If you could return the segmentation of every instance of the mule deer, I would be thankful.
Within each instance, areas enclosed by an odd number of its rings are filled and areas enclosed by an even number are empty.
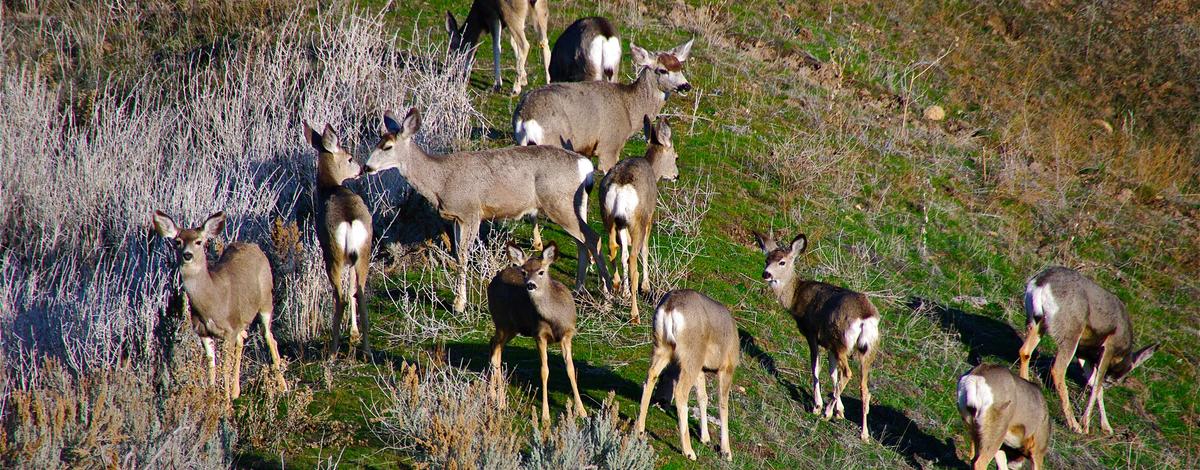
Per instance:
[[[588,17],[579,19],[570,25],[555,42],[552,50],[549,68],[550,82],[607,81],[616,83],[621,54],[621,45],[616,28],[604,17]]]
[[[543,251],[540,259],[527,258],[520,248],[511,244],[506,248],[513,265],[499,272],[487,286],[489,312],[496,330],[491,340],[491,365],[494,374],[499,375],[503,347],[518,334],[535,339],[541,361],[542,418],[546,423],[550,420],[547,389],[549,372],[547,353],[548,343],[560,343],[577,415],[586,416],[578,389],[572,355],[572,339],[576,331],[576,305],[571,293],[564,284],[550,277],[549,268],[557,258],[557,246],[551,242]]]
[[[370,174],[396,167],[409,184],[438,210],[441,216],[455,223],[459,276],[454,309],[460,313],[466,307],[467,253],[477,237],[481,220],[521,218],[541,211],[577,241],[578,265],[575,289],[581,290],[590,260],[597,260],[601,287],[607,292],[611,286],[597,233],[587,224],[588,193],[593,183],[593,166],[587,158],[573,152],[549,146],[507,148],[433,156],[426,153],[413,139],[420,126],[420,113],[413,107],[400,122],[389,112],[384,119],[386,131],[365,167]]]
[[[671,92],[687,92],[691,87],[682,71],[683,64],[689,57],[692,44],[691,40],[669,51],[653,53],[631,44],[631,53],[638,77],[632,84],[622,84],[597,81],[573,83],[553,83],[525,95],[519,103],[513,116],[514,136],[518,145],[553,145],[571,149],[588,156],[598,157],[600,172],[608,171],[617,161],[626,142],[642,124],[645,116],[656,117]]]
[[[677,155],[671,141],[671,130],[665,118],[660,118],[655,126],[650,123],[650,118],[646,117],[644,123],[648,146],[644,157],[623,160],[616,165],[602,178],[600,186],[601,212],[609,240],[609,262],[615,257],[619,248],[621,257],[620,268],[624,270],[622,285],[629,291],[631,305],[631,318],[634,323],[639,323],[638,292],[648,288],[648,270],[642,270],[639,283],[638,259],[640,255],[643,269],[648,266],[648,245],[658,195],[657,180],[674,180],[678,178]]]
[[[692,461],[697,458],[691,444],[688,426],[688,404],[690,391],[695,386],[700,414],[700,439],[702,443],[709,443],[706,381],[705,372],[716,372],[718,381],[719,416],[721,423],[720,447],[725,460],[733,460],[729,439],[728,405],[733,376],[739,361],[738,333],[732,316],[725,306],[699,292],[692,290],[674,290],[665,294],[655,309],[653,327],[653,351],[647,378],[645,382],[635,429],[639,433],[643,433],[651,395],[662,371],[672,361],[679,366],[680,372],[674,391],[679,433],[683,454]]]
[[[446,27],[450,36],[451,48],[459,52],[473,51],[482,32],[489,32],[492,37],[493,67],[495,75],[494,90],[499,91],[502,85],[502,77],[500,69],[500,58],[501,54],[500,37],[503,28],[508,27],[510,41],[516,60],[517,77],[514,82],[513,95],[519,95],[523,86],[527,84],[525,64],[530,50],[530,45],[525,35],[525,24],[527,17],[532,16],[534,28],[538,35],[548,84],[550,80],[550,59],[551,55],[547,40],[548,0],[474,0],[463,24],[460,27],[452,13],[448,12]]]
[[[861,440],[868,441],[867,419],[871,394],[868,387],[869,372],[877,350],[880,315],[867,296],[861,293],[822,282],[800,279],[796,274],[794,266],[796,259],[808,247],[805,234],[798,235],[788,246],[779,247],[771,236],[755,232],[759,247],[767,258],[762,276],[779,302],[789,311],[808,344],[813,377],[814,413],[820,413],[823,405],[819,377],[820,371],[819,352],[823,348],[829,351],[832,367],[833,392],[830,404],[824,409],[824,418],[844,417],[844,410],[841,395],[852,376],[849,360],[850,356],[857,356],[860,362],[861,376],[860,382],[862,405]]]
[[[1150,358],[1157,348],[1155,344],[1134,352],[1132,324],[1123,302],[1077,271],[1062,267],[1051,267],[1034,276],[1027,284],[1024,299],[1027,316],[1027,336],[1020,350],[1020,377],[1029,379],[1028,367],[1030,358],[1039,343],[1041,331],[1045,330],[1055,341],[1057,351],[1051,370],[1051,377],[1060,400],[1062,409],[1070,429],[1076,432],[1088,433],[1093,404],[1099,403],[1100,424],[1103,431],[1109,434],[1113,432],[1107,418],[1104,402],[1104,383],[1106,379],[1116,382],[1122,380],[1127,374]],[[1092,364],[1088,381],[1091,391],[1084,413],[1082,429],[1075,418],[1069,399],[1065,375],[1071,359],[1077,357],[1082,368],[1086,362]]]
[[[256,317],[260,320],[262,331],[271,356],[273,373],[281,390],[287,390],[287,383],[283,375],[277,345],[271,330],[273,303],[273,280],[269,262],[259,247],[251,243],[234,242],[227,246],[217,262],[210,268],[207,261],[206,248],[207,242],[222,232],[225,222],[224,212],[213,213],[199,228],[180,229],[170,217],[161,211],[154,211],[153,224],[158,235],[174,242],[178,257],[177,261],[186,295],[191,307],[191,318],[193,329],[201,339],[208,361],[210,386],[216,386],[216,340],[221,339],[234,347],[233,358],[228,358],[222,353],[222,378],[227,384],[226,395],[230,400],[240,397],[240,368],[247,328]],[[226,359],[233,359],[232,368]]]
[[[1000,470],[1008,470],[1008,461],[1004,446],[1016,451],[1019,456],[1013,463],[1019,465],[1027,458],[1032,460],[1034,470],[1041,469],[1047,452],[1051,428],[1048,409],[1039,387],[1017,376],[1006,368],[994,365],[980,364],[959,379],[957,391],[958,409],[968,432],[971,443],[973,466],[977,470],[985,470],[994,457]]]
[[[342,319],[345,309],[349,305],[351,345],[360,341],[363,352],[369,357],[369,322],[365,296],[372,249],[372,217],[361,197],[343,184],[346,180],[360,176],[361,169],[352,156],[340,147],[337,134],[329,124],[322,133],[318,133],[305,123],[305,138],[317,152],[316,219],[318,240],[321,247],[328,277],[333,289],[335,306],[332,322],[333,330],[330,355],[337,355],[340,349]]]

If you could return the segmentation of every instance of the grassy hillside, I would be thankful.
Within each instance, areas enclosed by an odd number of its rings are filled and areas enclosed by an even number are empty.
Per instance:
[[[601,13],[620,27],[624,42],[661,50],[697,38],[685,71],[695,90],[666,105],[680,157],[681,179],[666,185],[651,254],[652,294],[641,298],[644,316],[668,288],[697,288],[730,307],[738,323],[742,353],[731,404],[733,463],[727,464],[692,431],[699,462],[688,462],[680,456],[673,406],[653,405],[646,426],[656,465],[669,468],[964,467],[968,454],[953,396],[959,375],[981,361],[1015,366],[1025,318],[1020,298],[1027,278],[1047,265],[1077,267],[1119,296],[1132,312],[1136,344],[1163,343],[1154,357],[1106,395],[1115,435],[1072,435],[1065,426],[1047,377],[1054,344],[1045,338],[1035,361],[1055,427],[1048,464],[1053,467],[1194,468],[1200,465],[1198,369],[1200,362],[1200,215],[1195,74],[1199,69],[1195,6],[1150,4],[1156,15],[1077,2],[1039,6],[1008,2],[937,2],[915,7],[884,2],[807,5],[760,0],[742,1],[553,2],[550,41],[576,17]],[[472,302],[464,315],[449,313],[452,264],[437,240],[379,247],[372,282],[375,361],[321,360],[322,341],[295,341],[284,346],[296,392],[282,396],[267,389],[260,375],[246,374],[245,397],[235,404],[236,466],[260,468],[325,466],[380,467],[416,465],[458,442],[475,454],[531,456],[526,436],[570,432],[528,419],[539,400],[538,357],[532,340],[518,337],[504,351],[509,374],[507,411],[495,413],[476,376],[487,369],[490,329],[481,287],[502,262],[499,246],[508,238],[528,247],[529,224],[509,223],[492,226],[488,245],[473,255]],[[801,260],[800,274],[868,292],[883,314],[881,352],[872,375],[871,442],[859,442],[856,420],[861,406],[854,383],[846,391],[847,419],[827,422],[808,412],[812,397],[806,343],[761,282],[762,258],[749,231],[770,229],[780,238],[807,233],[812,251]],[[593,298],[580,298],[580,332],[574,350],[585,407],[596,415],[608,401],[619,419],[634,419],[650,355],[650,326],[628,324],[628,305],[602,301],[591,282]],[[513,59],[504,41],[506,92],[492,93],[490,38],[480,47],[467,96],[479,113],[469,137],[438,143],[440,148],[501,147],[511,142],[509,119],[518,99],[508,95]],[[405,50],[424,37],[440,38],[446,9],[463,18],[470,2],[437,0],[394,5],[362,1],[367,9],[387,7],[383,20]],[[551,348],[551,412],[560,413],[571,400],[558,348]],[[422,442],[402,413],[447,411],[452,418]],[[574,243],[550,224],[546,231],[566,252],[554,275],[568,284],[574,274]],[[408,205],[389,234],[433,231]],[[366,109],[355,111],[360,151],[372,143]],[[536,47],[529,57],[530,89],[544,84]],[[1072,400],[1083,411],[1082,373],[1072,367]],[[626,157],[642,153],[640,136],[625,148]],[[929,106],[945,110],[944,121],[925,118]],[[398,96],[374,105],[397,105]]]

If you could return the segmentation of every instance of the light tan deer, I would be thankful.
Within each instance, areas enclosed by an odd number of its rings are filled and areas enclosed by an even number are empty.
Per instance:
[[[572,339],[576,332],[576,305],[571,293],[566,286],[551,277],[549,271],[558,254],[557,246],[551,242],[543,251],[540,259],[528,258],[520,248],[511,244],[506,248],[513,265],[499,272],[489,284],[487,289],[489,310],[496,330],[491,340],[491,365],[494,374],[499,375],[503,347],[518,334],[535,339],[541,361],[542,419],[547,423],[550,419],[547,390],[549,373],[547,351],[549,343],[560,343],[567,373],[572,389],[575,411],[578,416],[586,416],[579,392],[572,355]]]
[[[867,424],[871,395],[868,386],[869,371],[878,348],[880,315],[866,295],[841,287],[817,281],[804,280],[797,276],[794,268],[796,259],[807,247],[807,237],[802,234],[795,237],[789,245],[780,248],[771,236],[755,232],[759,247],[767,258],[762,276],[779,302],[789,311],[808,344],[813,377],[814,413],[820,413],[823,405],[819,382],[820,368],[819,353],[822,348],[829,351],[832,367],[833,391],[830,404],[824,409],[824,419],[845,416],[841,395],[853,375],[848,360],[854,355],[859,359],[861,376],[860,382],[862,406],[861,439],[865,441],[869,439]]]
[[[461,28],[452,13],[447,12],[446,28],[450,36],[451,48],[457,51],[464,52],[472,51],[484,31],[489,32],[492,37],[492,47],[495,78],[493,89],[499,91],[502,86],[502,77],[500,69],[500,58],[501,54],[500,37],[503,27],[508,28],[510,42],[516,58],[517,77],[513,85],[513,95],[519,95],[523,86],[527,85],[526,62],[530,49],[530,45],[525,35],[525,26],[527,17],[532,17],[534,28],[539,37],[539,44],[542,52],[547,84],[550,80],[550,59],[551,55],[547,36],[549,0],[474,0]]]
[[[1051,429],[1048,409],[1039,387],[1017,376],[1004,367],[983,364],[976,367],[960,378],[957,390],[958,408],[970,438],[973,466],[975,470],[985,470],[994,458],[1000,470],[1007,470],[1009,462],[1002,445],[1019,453],[1019,457],[1011,463],[1019,466],[1026,459],[1032,460],[1034,470],[1041,470],[1048,447]]]
[[[513,117],[514,135],[517,145],[553,145],[571,149],[582,154],[599,158],[599,171],[605,172],[616,164],[627,140],[641,127],[646,116],[653,118],[658,115],[670,93],[689,91],[691,87],[683,73],[683,64],[689,57],[692,44],[691,40],[669,51],[652,53],[631,43],[631,54],[638,77],[633,83],[623,84],[595,81],[572,83],[553,83],[528,93],[519,102]]]
[[[226,395],[229,400],[240,397],[240,369],[247,327],[258,317],[272,360],[272,367],[280,390],[288,390],[281,368],[281,361],[271,327],[273,304],[273,280],[268,260],[259,247],[251,243],[234,242],[227,245],[219,260],[210,268],[207,261],[206,246],[208,241],[220,234],[224,227],[225,217],[223,211],[212,214],[201,226],[190,229],[180,229],[170,217],[161,211],[155,211],[152,217],[155,230],[160,236],[173,242],[178,256],[177,261],[186,295],[191,307],[191,318],[193,329],[201,339],[208,359],[210,386],[216,386],[216,340],[220,339],[234,346],[232,358],[222,355],[222,378],[226,383]]]
[[[1134,369],[1150,358],[1157,348],[1155,344],[1134,352],[1132,324],[1123,302],[1077,271],[1062,267],[1051,267],[1031,278],[1026,287],[1024,301],[1027,317],[1027,337],[1020,350],[1020,377],[1029,379],[1028,367],[1030,358],[1039,343],[1041,331],[1046,331],[1055,341],[1057,351],[1051,370],[1051,377],[1060,400],[1062,409],[1070,429],[1076,432],[1088,433],[1093,405],[1098,402],[1101,428],[1106,433],[1113,433],[1107,418],[1104,402],[1104,386],[1106,380],[1119,381]],[[1088,381],[1091,391],[1084,413],[1082,429],[1076,419],[1069,400],[1065,374],[1072,358],[1077,357],[1081,365],[1090,364],[1090,376]]]
[[[370,174],[396,167],[409,184],[438,210],[442,217],[455,223],[459,276],[454,309],[460,313],[466,307],[467,254],[477,237],[481,220],[520,218],[542,212],[577,241],[578,264],[575,288],[581,291],[589,262],[597,260],[602,290],[611,291],[610,279],[604,262],[598,234],[587,224],[588,193],[593,183],[593,165],[587,158],[573,152],[550,146],[517,147],[433,156],[425,152],[413,139],[420,126],[420,113],[413,107],[400,122],[389,113],[384,118],[386,130],[365,166]]]
[[[718,380],[719,417],[721,424],[720,447],[725,460],[732,460],[732,451],[729,440],[728,402],[734,373],[739,361],[738,331],[731,314],[725,306],[699,292],[692,290],[673,290],[664,295],[654,313],[652,357],[640,404],[639,413],[635,426],[636,432],[643,433],[651,395],[662,371],[671,361],[679,366],[680,371],[673,395],[676,406],[679,433],[683,454],[692,461],[697,458],[691,444],[688,426],[688,406],[690,390],[695,387],[700,413],[700,439],[702,443],[709,443],[706,379],[705,372],[715,372]]]
[[[657,124],[652,125],[648,116],[644,123],[648,146],[644,157],[623,160],[616,165],[602,178],[600,186],[601,213],[609,241],[609,262],[616,256],[619,248],[621,259],[618,270],[624,270],[622,284],[628,293],[631,304],[631,319],[633,323],[639,323],[638,293],[648,288],[648,270],[642,270],[639,283],[638,259],[640,255],[643,269],[648,266],[648,247],[658,195],[657,181],[662,180],[673,181],[678,178],[677,154],[671,142],[671,130],[665,118],[659,118]]]
[[[304,130],[306,139],[317,152],[316,217],[318,240],[321,247],[328,277],[333,289],[335,306],[332,322],[333,331],[330,352],[331,356],[338,354],[340,347],[342,318],[347,305],[350,311],[350,340],[352,347],[361,340],[361,350],[370,358],[368,310],[365,299],[372,249],[372,217],[361,197],[342,183],[360,175],[361,169],[352,156],[340,147],[338,137],[332,126],[327,125],[323,133],[317,133],[306,123]]]
[[[607,81],[616,83],[621,55],[621,45],[617,31],[610,21],[602,17],[589,17],[579,19],[570,25],[556,40],[553,47],[549,67],[550,82]]]

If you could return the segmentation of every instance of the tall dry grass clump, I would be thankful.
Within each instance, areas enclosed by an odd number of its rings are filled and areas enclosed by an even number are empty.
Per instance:
[[[311,218],[314,156],[301,135],[301,121],[333,124],[350,150],[372,143],[383,110],[419,105],[427,121],[419,140],[439,149],[465,137],[480,116],[470,104],[461,57],[425,35],[399,38],[385,28],[381,16],[339,6],[319,11],[314,20],[293,5],[260,35],[222,44],[210,61],[187,62],[181,69],[158,68],[153,60],[144,61],[135,88],[102,83],[96,93],[84,96],[64,77],[52,76],[14,41],[4,41],[4,62],[0,64],[0,214],[0,397],[0,419],[9,438],[42,435],[45,421],[18,413],[26,403],[60,407],[100,393],[106,400],[87,400],[88,406],[105,408],[81,415],[79,426],[23,440],[19,454],[10,446],[3,456],[52,467],[70,462],[61,452],[99,425],[126,438],[107,441],[115,448],[90,454],[105,458],[138,454],[147,444],[176,438],[226,448],[218,457],[227,460],[232,438],[209,432],[202,439],[167,426],[143,426],[171,418],[160,408],[155,419],[91,422],[91,416],[132,414],[129,408],[176,399],[167,385],[201,367],[198,341],[183,322],[172,249],[149,233],[151,211],[161,208],[188,226],[222,209],[230,216],[220,244],[235,240],[256,242],[268,252],[276,280],[276,330],[282,341],[296,346],[326,334],[331,301]],[[55,54],[68,55],[79,46],[73,37],[99,33],[83,29],[107,25],[108,17],[92,25],[62,20],[33,34]],[[399,180],[382,180],[368,190],[378,220],[390,220],[409,193]],[[83,10],[138,8],[115,0],[82,3]],[[12,34],[27,17],[4,16],[5,34]],[[121,67],[102,55],[94,69]],[[126,387],[137,400],[112,397]],[[102,50],[122,43],[102,38]],[[182,372],[170,365],[182,356]],[[205,407],[191,410],[208,420]]]

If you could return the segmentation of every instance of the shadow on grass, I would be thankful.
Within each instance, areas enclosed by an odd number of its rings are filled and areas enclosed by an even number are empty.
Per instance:
[[[786,389],[791,399],[798,402],[805,403],[810,403],[814,400],[811,395],[803,396],[799,388],[790,381],[780,375],[775,359],[758,345],[756,338],[746,330],[739,328],[738,332],[740,346],[742,353],[752,358],[756,361],[778,382]]]
[[[938,304],[932,301],[918,297],[911,297],[907,302],[907,306],[915,313],[930,315],[944,330],[957,333],[968,350],[967,362],[973,366],[980,364],[984,357],[990,356],[1011,364],[1017,361],[1018,353],[1023,341],[1014,329],[1005,322],[982,315],[968,313],[962,310]]]

